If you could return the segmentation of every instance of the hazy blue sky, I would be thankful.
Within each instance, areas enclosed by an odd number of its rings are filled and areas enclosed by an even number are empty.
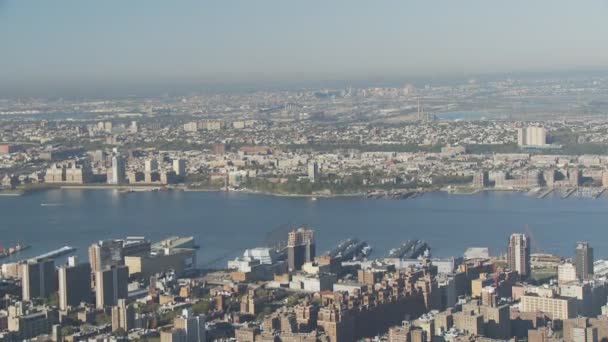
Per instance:
[[[101,82],[179,79],[229,80],[364,77],[371,75],[401,75],[567,69],[608,67],[608,2],[604,0],[515,0],[503,1],[481,0],[299,0],[220,0],[214,1],[196,0],[0,0],[0,83],[57,82],[80,81]]]

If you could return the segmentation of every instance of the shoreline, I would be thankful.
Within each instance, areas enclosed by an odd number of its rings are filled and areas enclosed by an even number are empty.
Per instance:
[[[237,193],[288,198],[306,198],[315,200],[319,198],[327,199],[334,198],[388,199],[395,200],[401,200],[412,199],[430,193],[439,193],[443,192],[452,195],[475,195],[486,192],[517,192],[530,194],[534,189],[522,189],[468,188],[452,188],[448,187],[429,189],[418,189],[400,192],[399,191],[390,193],[391,190],[381,190],[362,193],[328,194],[329,193],[309,194],[290,194],[259,191],[247,189],[237,190],[233,190],[218,188],[189,188],[183,185],[171,186],[153,184],[145,185],[85,185],[62,185],[4,191],[0,191],[0,198],[5,197],[20,197],[31,193],[52,190],[119,190],[121,194],[125,194],[141,192],[175,191],[192,192],[214,192]],[[545,198],[546,196],[540,197],[536,194],[546,192],[547,195],[557,190],[553,188],[539,188],[533,195],[539,199]],[[588,196],[573,196],[572,197],[595,198],[600,198],[604,192],[601,187],[593,188],[599,191],[599,196],[594,197]],[[569,191],[573,194],[577,190],[573,188]],[[572,196],[567,195],[564,199]]]

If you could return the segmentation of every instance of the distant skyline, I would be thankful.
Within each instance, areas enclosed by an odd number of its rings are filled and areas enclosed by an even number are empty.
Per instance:
[[[90,1],[86,0],[0,0],[0,39],[2,46],[0,57],[0,92],[38,91],[77,88],[122,87],[152,84],[218,84],[268,82],[295,82],[433,76],[542,71],[608,69],[608,22],[608,1],[543,0],[498,2],[483,0],[452,1],[448,0],[404,1],[313,0],[296,2],[277,0],[252,1],[248,0],[201,1],[119,0]]]

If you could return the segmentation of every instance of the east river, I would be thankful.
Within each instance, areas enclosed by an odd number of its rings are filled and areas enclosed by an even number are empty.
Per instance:
[[[30,257],[67,245],[77,248],[76,255],[87,258],[87,247],[96,240],[132,236],[142,236],[155,241],[174,235],[194,236],[199,245],[198,264],[203,267],[217,267],[225,265],[226,260],[236,257],[246,248],[269,245],[285,238],[289,228],[305,224],[316,229],[317,253],[322,253],[348,237],[356,237],[366,241],[374,248],[373,257],[385,256],[390,248],[396,247],[404,240],[416,238],[428,241],[434,257],[460,256],[467,247],[489,247],[492,254],[505,253],[508,235],[513,232],[529,232],[534,240],[533,251],[555,253],[565,256],[573,256],[575,241],[588,240],[595,249],[596,260],[608,255],[608,199],[574,198],[562,199],[556,194],[542,199],[516,192],[489,192],[472,195],[456,195],[439,192],[405,200],[350,198],[321,198],[317,199],[217,192],[190,192],[176,191],[121,193],[115,190],[50,190],[17,197],[0,197],[0,243],[6,248],[17,243],[32,245],[31,249],[0,261],[4,262]]]

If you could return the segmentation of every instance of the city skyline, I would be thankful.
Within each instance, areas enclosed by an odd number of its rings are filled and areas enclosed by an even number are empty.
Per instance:
[[[0,243],[0,341],[74,342],[81,341],[128,342],[354,342],[591,342],[608,341],[608,44],[608,0],[573,2],[569,0],[458,1],[320,0],[293,2],[281,0],[166,1],[160,0],[0,0]]]

